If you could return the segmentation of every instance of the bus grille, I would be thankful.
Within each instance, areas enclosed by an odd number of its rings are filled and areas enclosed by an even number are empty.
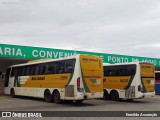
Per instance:
[[[126,90],[125,91],[125,97],[128,98],[134,98],[135,96],[135,86],[131,86]]]
[[[65,88],[65,96],[68,97],[74,97],[74,86],[72,85],[67,85]]]

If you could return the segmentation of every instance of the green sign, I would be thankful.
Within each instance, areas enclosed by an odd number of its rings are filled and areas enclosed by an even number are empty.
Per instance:
[[[117,63],[124,63],[128,62],[139,61],[153,63],[155,66],[160,67],[160,59],[156,58],[150,58],[144,57],[132,56],[118,55],[114,54],[100,53],[90,52],[80,51],[68,50],[58,49],[44,48],[36,47],[20,46],[16,45],[0,44],[0,58],[21,58],[33,60],[36,59],[50,58],[54,59],[59,58],[63,58],[68,56],[72,56],[76,54],[87,54],[96,55],[102,57],[103,61],[103,62],[108,63],[112,63],[110,64]]]

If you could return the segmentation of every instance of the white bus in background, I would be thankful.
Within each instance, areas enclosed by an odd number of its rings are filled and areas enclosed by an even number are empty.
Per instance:
[[[103,69],[102,60],[101,58],[97,56],[87,55],[77,55],[75,56],[67,57],[67,58],[43,60],[32,61],[24,64],[15,65],[11,66],[6,70],[5,85],[5,94],[10,94],[13,98],[17,95],[24,96],[28,96],[35,97],[44,98],[46,102],[51,102],[60,103],[65,100],[73,100],[80,104],[84,99],[101,98],[103,97]]]
[[[103,63],[104,73],[104,98],[109,99],[113,99],[111,100],[116,101],[120,99],[125,99],[130,100],[138,98],[151,97],[155,95],[155,77],[154,73],[155,69],[153,64],[141,62],[132,62],[130,63],[126,63],[108,64]]]

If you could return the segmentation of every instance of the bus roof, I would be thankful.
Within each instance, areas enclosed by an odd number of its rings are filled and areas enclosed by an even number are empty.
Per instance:
[[[103,63],[103,66],[107,66],[120,65],[125,65],[138,64],[153,64],[151,63],[146,62],[142,62],[136,61],[138,62],[133,62],[121,63],[117,63],[111,64],[107,63]]]
[[[20,64],[9,66],[10,67],[15,67],[28,65],[32,65],[36,64],[49,62],[56,61],[65,60],[69,59],[78,58],[80,56],[91,56],[98,57],[98,56],[86,54],[76,54],[78,55],[68,56],[64,58],[50,59],[49,58],[41,59],[37,60],[29,61],[26,63]]]

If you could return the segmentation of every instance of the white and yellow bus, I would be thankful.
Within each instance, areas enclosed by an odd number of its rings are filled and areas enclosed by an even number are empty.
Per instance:
[[[75,56],[67,57],[67,58],[43,60],[37,61],[33,61],[23,64],[15,65],[11,66],[6,70],[5,81],[5,94],[10,94],[13,98],[17,95],[24,96],[28,96],[35,97],[44,98],[46,102],[51,102],[60,103],[64,100],[73,100],[80,104],[84,99],[99,98],[103,98],[103,69],[102,60],[101,58],[97,56],[87,55],[77,55]]]
[[[104,63],[103,65],[104,71],[104,81],[103,79],[104,87],[104,98],[106,99],[110,99],[114,101],[116,101],[120,99],[125,99],[130,100],[138,98],[149,97],[151,97],[155,95],[155,77],[154,73],[155,69],[153,64],[141,62],[133,62],[129,63],[124,63],[108,64]]]

